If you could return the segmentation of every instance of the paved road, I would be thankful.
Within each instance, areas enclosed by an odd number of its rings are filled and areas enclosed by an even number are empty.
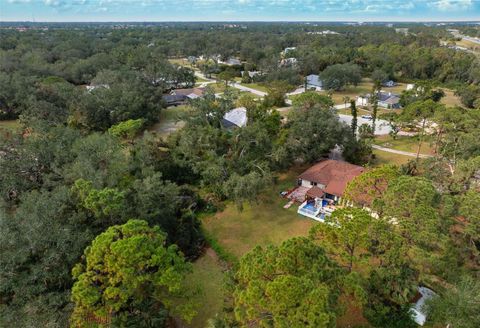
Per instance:
[[[377,145],[372,145],[372,148],[383,151],[387,152],[392,153],[398,154],[411,157],[416,157],[416,153],[414,153],[398,150],[393,149],[384,147]],[[421,158],[425,158],[434,157],[431,155],[423,154],[419,154],[419,157]]]
[[[230,85],[242,91],[245,91],[250,92],[256,95],[263,97],[267,95],[267,93],[262,91],[244,86],[236,82],[231,82]]]

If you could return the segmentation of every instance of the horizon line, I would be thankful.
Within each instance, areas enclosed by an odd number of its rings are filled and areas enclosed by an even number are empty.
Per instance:
[[[293,23],[303,23],[307,22],[312,23],[460,23],[464,22],[475,23],[480,23],[480,20],[458,19],[460,20],[374,20],[370,19],[360,20],[312,20],[309,19],[305,20],[93,20],[95,21],[75,20],[64,21],[58,20],[44,20],[40,21],[30,20],[0,20],[0,23],[264,23],[274,22]]]

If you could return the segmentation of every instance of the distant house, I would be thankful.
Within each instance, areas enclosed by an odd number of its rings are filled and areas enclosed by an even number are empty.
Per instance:
[[[296,58],[292,57],[288,58],[286,58],[281,60],[279,64],[280,67],[295,67],[297,65],[298,61]]]
[[[287,52],[295,51],[296,49],[296,47],[288,47],[284,49],[283,54],[286,55],[289,53]]]
[[[387,109],[396,109],[401,108],[400,101],[400,96],[396,94],[389,92],[380,91],[378,94],[378,106]],[[366,106],[371,105],[371,94],[369,94],[362,96],[358,96],[356,100],[356,105],[359,106]]]
[[[203,96],[205,92],[205,88],[188,88],[186,89],[176,89],[171,91],[170,94],[173,95],[178,95],[185,96],[187,100],[188,99],[196,99]]]
[[[324,90],[323,89],[323,82],[320,78],[319,75],[311,74],[312,75],[308,75],[305,79],[305,83],[306,89],[314,89],[318,91]]]
[[[393,87],[397,85],[397,83],[392,80],[388,80],[390,81],[387,81],[383,83],[382,82],[382,86],[387,87]]]
[[[307,34],[314,35],[339,35],[340,33],[333,31],[329,30],[325,30],[323,31],[313,31],[307,32]]]
[[[405,34],[406,36],[409,32],[409,29],[407,28],[395,28],[396,33]]]
[[[248,120],[247,115],[247,111],[245,107],[239,107],[234,109],[233,109],[226,113],[225,114],[222,120],[222,124],[224,128],[230,129],[235,128],[242,127],[246,126]]]
[[[168,95],[164,95],[162,98],[165,103],[167,107],[170,106],[176,106],[184,104],[186,101],[186,97],[183,95],[172,95],[166,94]]]
[[[241,71],[242,76],[244,76],[244,74],[248,74],[249,77],[253,79],[254,77],[262,75],[263,73],[259,71]]]
[[[205,92],[205,88],[190,88],[186,89],[178,89],[172,90],[169,94],[162,97],[163,100],[167,106],[177,106],[185,103],[189,100],[196,99],[203,96]]]
[[[347,184],[357,176],[363,173],[365,169],[360,166],[354,165],[344,161],[328,159],[320,162],[311,167],[298,176],[297,184],[297,188],[288,195],[289,198],[302,203],[297,210],[299,214],[321,221],[334,210],[336,205],[344,194]]]
[[[229,66],[238,66],[242,64],[240,60],[236,58],[230,58],[223,64],[225,64]]]
[[[406,90],[409,91],[409,90],[413,90],[415,86],[415,84],[407,84],[406,86]]]

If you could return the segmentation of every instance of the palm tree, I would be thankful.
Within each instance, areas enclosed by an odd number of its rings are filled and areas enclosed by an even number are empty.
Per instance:
[[[343,99],[344,105],[345,110],[347,107],[347,103],[351,102],[350,101],[350,97],[349,96],[345,96],[341,99]]]

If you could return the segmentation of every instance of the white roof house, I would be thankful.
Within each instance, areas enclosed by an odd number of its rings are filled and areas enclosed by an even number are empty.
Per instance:
[[[427,318],[427,314],[424,308],[425,303],[429,300],[436,296],[436,293],[431,290],[431,289],[424,287],[418,287],[418,292],[419,292],[421,296],[416,303],[412,306],[411,311],[413,319],[418,325],[423,326],[425,323]]]
[[[238,127],[242,127],[246,126],[247,122],[247,111],[245,107],[239,107],[233,109],[226,113],[225,114],[222,121],[223,126],[227,128]]]
[[[313,74],[306,76],[306,87],[307,89],[314,88],[319,91],[322,90],[323,86],[323,82],[320,78],[319,75]]]

